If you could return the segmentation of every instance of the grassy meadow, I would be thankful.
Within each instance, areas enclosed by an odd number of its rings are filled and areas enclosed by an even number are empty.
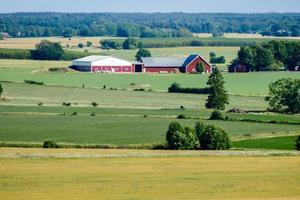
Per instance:
[[[235,156],[216,157],[196,156],[184,156],[185,152],[178,152],[179,156],[166,156],[169,152],[157,151],[107,150],[88,150],[80,151],[63,149],[59,150],[7,149],[1,148],[0,153],[0,175],[0,196],[10,200],[19,199],[64,199],[68,200],[85,199],[203,199],[232,199],[237,200],[250,199],[257,200],[261,199],[290,200],[299,199],[300,195],[299,189],[300,183],[299,168],[300,156],[263,157]],[[17,159],[11,156],[15,154],[22,157]],[[96,156],[100,158],[89,158],[84,155]],[[72,158],[73,154],[82,156]],[[43,157],[48,155],[51,157]]]

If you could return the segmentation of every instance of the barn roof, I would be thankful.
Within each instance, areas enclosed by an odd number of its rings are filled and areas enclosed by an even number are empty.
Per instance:
[[[110,57],[108,56],[102,56],[93,55],[85,57],[78,59],[77,59],[73,61],[88,62],[93,62],[101,60],[108,58]]]
[[[186,58],[186,57],[181,58],[179,57],[143,57],[142,60],[146,67],[182,67],[185,62]]]

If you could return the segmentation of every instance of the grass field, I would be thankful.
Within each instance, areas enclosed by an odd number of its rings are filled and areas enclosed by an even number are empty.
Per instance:
[[[233,146],[239,148],[261,149],[271,149],[290,150],[295,150],[295,144],[296,138],[299,136],[281,136],[283,137],[279,137],[263,138],[253,139],[238,141],[233,142]]]
[[[48,107],[4,106],[0,106],[0,124],[3,124],[0,128],[0,141],[5,142],[37,142],[41,143],[48,138],[52,138],[61,143],[90,144],[105,144],[122,145],[164,143],[165,139],[165,133],[170,122],[177,121],[185,125],[194,126],[196,119],[179,120],[175,119],[180,113],[195,118],[200,118],[203,122],[220,126],[227,130],[232,139],[238,139],[250,136],[254,137],[269,136],[296,134],[300,132],[300,126],[296,125],[261,123],[230,121],[211,121],[206,119],[211,115],[205,110],[155,109],[134,109],[114,108],[58,107]],[[291,116],[271,115],[268,119],[279,120],[282,118],[295,122],[300,122],[300,116]],[[230,117],[244,117],[249,118],[250,114],[244,115],[235,115],[231,114]],[[252,117],[257,119],[267,117],[267,115],[252,115]],[[74,112],[78,112],[77,116],[70,116]],[[89,116],[94,112],[97,116]],[[61,114],[66,113],[66,115]]]
[[[276,200],[295,200],[300,198],[299,189],[300,185],[299,156],[265,157],[249,157],[245,156],[237,157],[220,157],[184,156],[167,156],[167,152],[158,151],[108,150],[62,150],[8,149],[0,149],[0,156],[9,156],[9,158],[0,158],[0,197],[11,200],[18,199],[64,199],[68,200],[85,199],[213,199],[242,200],[246,199],[257,200],[261,199]],[[43,155],[51,154],[62,155],[67,159],[43,158]],[[109,155],[108,157],[100,158],[83,158],[87,154]],[[14,151],[18,155],[28,158],[11,158]],[[66,158],[71,154],[78,155],[77,159]],[[38,156],[28,156],[28,153]],[[130,152],[131,157],[126,156]]]
[[[208,75],[172,74],[165,75],[159,74],[102,74],[80,73],[46,73],[46,67],[60,67],[64,66],[66,67],[71,63],[67,62],[34,61],[24,60],[0,60],[0,81],[20,81],[29,80],[42,81],[46,84],[81,87],[83,83],[87,87],[101,87],[105,85],[109,88],[118,88],[127,89],[131,83],[136,84],[136,87],[144,87],[147,89],[152,88],[150,89],[161,91],[166,91],[167,89],[172,83],[177,82],[186,87],[205,87]],[[281,78],[285,78],[289,77],[294,78],[299,78],[299,73],[295,72],[261,72],[259,73],[233,74],[225,73],[224,75],[226,82],[226,89],[232,94],[258,96],[262,96],[267,95],[268,89],[268,84]]]

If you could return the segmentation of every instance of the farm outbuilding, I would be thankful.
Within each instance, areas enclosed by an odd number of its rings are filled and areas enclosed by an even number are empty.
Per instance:
[[[127,61],[116,58],[109,56],[89,56],[87,57],[81,58],[73,61],[72,64],[71,68],[78,71],[87,72],[91,72],[98,73],[96,72],[111,73],[130,73],[135,72],[134,65],[133,67],[132,63]]]
[[[196,71],[197,66],[201,63],[203,64],[205,74],[206,73],[211,73],[212,71],[212,67],[205,59],[198,55],[191,55],[187,57],[146,57],[142,58],[142,62],[144,65],[144,70],[145,72],[154,73],[180,73],[178,72],[185,73],[195,73]]]
[[[231,64],[228,68],[228,72],[233,73],[246,73],[250,71],[249,68],[242,64],[238,63],[235,63]]]

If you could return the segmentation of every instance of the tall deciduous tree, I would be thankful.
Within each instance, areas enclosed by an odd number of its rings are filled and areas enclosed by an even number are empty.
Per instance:
[[[31,51],[31,55],[33,59],[42,60],[61,60],[64,55],[64,51],[62,47],[59,43],[55,42],[54,43],[47,40],[44,40],[40,42],[42,43],[37,44],[35,50]]]
[[[140,49],[139,49],[135,57],[137,61],[141,62],[142,61],[142,57],[151,57],[151,52],[149,50],[142,48]]]
[[[212,74],[211,74],[207,83],[209,90],[209,94],[208,98],[206,102],[206,108],[210,109],[223,110],[225,109],[225,105],[229,103],[227,91],[226,91],[224,86],[225,82],[224,78],[220,71],[219,72],[218,68],[214,68]]]
[[[271,110],[278,112],[296,113],[300,113],[300,79],[293,79],[290,78],[286,79],[281,79],[277,81],[270,84],[269,87],[269,94],[266,98],[266,101],[268,101],[270,106]]]

